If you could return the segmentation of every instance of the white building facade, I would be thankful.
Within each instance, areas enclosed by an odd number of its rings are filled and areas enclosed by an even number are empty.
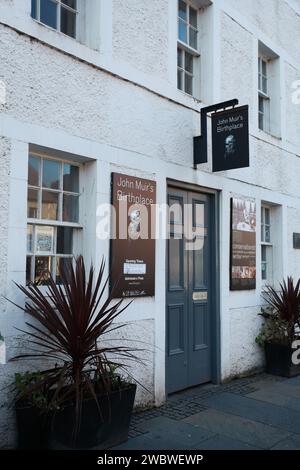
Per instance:
[[[263,368],[263,354],[254,341],[260,326],[261,293],[265,283],[276,284],[288,275],[300,277],[300,251],[293,246],[293,235],[300,232],[300,3],[296,0],[107,0],[0,0],[0,331],[5,341],[7,360],[14,355],[23,337],[15,328],[24,329],[25,316],[5,299],[23,302],[14,284],[34,280],[49,258],[55,276],[57,263],[81,253],[98,267],[103,255],[109,260],[110,240],[97,237],[98,206],[111,203],[111,173],[118,173],[156,181],[156,203],[165,205],[169,199],[198,200],[205,205],[208,251],[197,258],[182,252],[179,245],[160,237],[155,241],[155,296],[136,299],[122,317],[127,324],[124,335],[145,344],[145,366],[137,365],[133,373],[148,389],[139,391],[138,403],[161,405],[169,392],[196,384],[197,378],[188,375],[182,380],[176,380],[176,367],[181,378],[200,356],[184,357],[180,366],[171,359],[181,349],[201,350],[203,344],[208,345],[207,368],[199,382],[212,381],[216,383]],[[249,104],[250,167],[213,173],[209,135],[208,163],[193,167],[193,137],[200,135],[200,108],[230,99],[238,99],[241,106]],[[256,203],[256,289],[230,291],[230,202],[232,197],[251,199]],[[14,422],[7,388],[20,364],[0,363],[0,448],[14,446]],[[210,303],[185,320],[183,310],[190,304],[201,276],[209,276],[205,289]],[[47,259],[31,244],[32,234],[51,229],[55,242]]]

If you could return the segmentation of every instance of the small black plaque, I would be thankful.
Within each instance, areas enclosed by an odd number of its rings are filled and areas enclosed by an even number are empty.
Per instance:
[[[300,233],[293,233],[293,248],[296,249],[300,249]]]

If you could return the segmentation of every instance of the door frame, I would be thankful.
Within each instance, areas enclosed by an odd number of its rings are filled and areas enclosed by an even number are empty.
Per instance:
[[[216,293],[212,297],[212,322],[211,326],[212,364],[212,384],[219,384],[221,381],[221,343],[220,339],[221,335],[220,314],[220,227],[219,218],[220,204],[219,199],[220,191],[171,179],[167,179],[167,196],[169,188],[185,190],[207,195],[211,196],[211,206],[212,210],[211,225],[211,233],[212,237],[211,244],[211,258],[212,262],[211,271],[211,290]],[[167,339],[168,335],[167,326],[167,310],[165,307],[165,321],[166,325],[165,332],[165,378],[167,375]],[[168,281],[167,277],[168,269],[167,265],[168,261],[167,253],[166,251],[165,266],[166,275],[165,280],[165,289],[167,289]]]

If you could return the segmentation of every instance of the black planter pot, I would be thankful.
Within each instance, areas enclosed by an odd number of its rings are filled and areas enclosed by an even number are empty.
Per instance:
[[[292,363],[292,355],[294,351],[290,346],[274,343],[265,343],[266,370],[266,372],[275,375],[286,377],[292,377],[300,374],[300,365],[296,365]]]
[[[98,396],[98,400],[101,410],[100,414],[96,403],[93,398],[84,401],[82,407],[82,413],[79,433],[75,442],[72,437],[75,421],[74,406],[67,407],[60,411],[56,412],[53,418],[50,435],[50,443],[49,447],[52,449],[68,449],[72,448],[81,449],[90,449],[95,448],[104,450],[119,444],[127,440],[131,416],[133,408],[136,391],[136,384],[129,384],[125,387],[110,393]]]
[[[48,445],[48,439],[50,427],[51,415],[43,413],[41,409],[22,401],[17,401],[15,405],[17,428],[18,438],[17,449],[47,449]]]

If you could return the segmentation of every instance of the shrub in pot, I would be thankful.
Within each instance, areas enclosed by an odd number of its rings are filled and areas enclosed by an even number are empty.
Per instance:
[[[33,359],[51,361],[52,368],[39,371],[37,380],[28,380],[22,390],[18,390],[16,403],[18,409],[19,405],[33,406],[41,422],[45,423],[47,445],[53,448],[71,447],[76,448],[107,448],[127,440],[129,424],[135,398],[136,386],[116,374],[117,370],[130,376],[127,366],[130,361],[139,361],[136,348],[132,349],[124,344],[116,345],[115,341],[106,339],[108,334],[124,326],[113,322],[129,305],[123,306],[123,300],[113,302],[112,292],[105,298],[105,294],[109,278],[104,279],[105,264],[103,260],[100,269],[96,276],[92,265],[87,273],[83,258],[80,256],[71,264],[66,265],[61,271],[61,284],[57,285],[51,274],[47,273],[47,290],[42,292],[37,285],[31,284],[26,287],[16,284],[29,300],[24,307],[19,307],[35,321],[27,324],[31,331],[25,331],[29,336],[33,351],[20,355],[12,360]],[[42,406],[38,409],[35,396],[40,398]],[[38,426],[39,419],[34,423]]]
[[[265,349],[266,365],[266,371],[271,374],[288,377],[291,377],[300,374],[300,365],[294,364],[292,361],[294,350],[293,346],[294,342],[300,338],[300,279],[295,285],[292,278],[288,277],[287,281],[282,282],[278,291],[273,286],[267,286],[262,296],[266,302],[266,306],[261,309],[260,315],[265,319],[260,332],[255,341]]]

